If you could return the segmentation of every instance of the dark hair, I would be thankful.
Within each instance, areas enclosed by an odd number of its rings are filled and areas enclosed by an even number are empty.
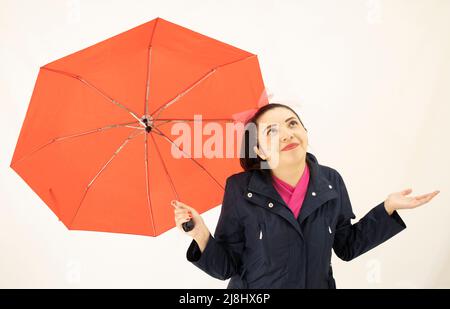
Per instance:
[[[244,135],[243,135],[240,153],[240,164],[242,168],[246,171],[253,170],[257,169],[257,170],[261,169],[261,161],[265,161],[260,158],[254,151],[253,148],[255,145],[259,148],[259,144],[257,140],[257,132],[254,130],[258,128],[257,121],[263,114],[269,110],[280,107],[288,109],[294,113],[300,121],[300,122],[305,129],[307,131],[300,118],[296,112],[290,107],[286,105],[278,103],[271,103],[260,107],[252,117],[246,121],[245,126]],[[246,126],[249,124],[255,124],[253,125]]]

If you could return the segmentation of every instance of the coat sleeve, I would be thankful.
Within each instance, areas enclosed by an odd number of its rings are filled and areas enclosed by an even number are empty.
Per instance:
[[[390,215],[386,212],[383,202],[373,208],[362,218],[356,224],[351,224],[351,219],[355,219],[348,193],[344,181],[338,172],[338,188],[340,195],[339,199],[340,203],[340,210],[337,221],[333,246],[334,251],[339,258],[345,261],[349,261],[372,249],[395,235],[407,227],[396,210]]]
[[[244,232],[237,213],[237,208],[236,197],[237,191],[229,177],[227,178],[221,211],[213,238],[211,235],[203,252],[201,252],[198,245],[193,239],[187,251],[187,260],[191,262],[196,266],[208,274],[218,279],[225,280],[238,273],[240,267],[242,254],[244,246]]]

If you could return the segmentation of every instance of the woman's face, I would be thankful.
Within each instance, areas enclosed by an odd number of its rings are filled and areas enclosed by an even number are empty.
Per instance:
[[[278,107],[267,111],[257,120],[258,128],[258,137],[259,149],[265,153],[268,163],[272,169],[281,166],[287,166],[299,164],[303,160],[305,160],[308,142],[307,132],[296,115],[287,108]],[[291,144],[297,144],[296,147],[286,149],[285,147]]]

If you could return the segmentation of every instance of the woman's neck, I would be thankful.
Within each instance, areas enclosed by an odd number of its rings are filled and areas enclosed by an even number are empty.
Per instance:
[[[306,165],[306,161],[302,160],[300,163],[294,166],[279,166],[276,168],[271,170],[272,175],[274,175],[278,178],[287,183],[293,187],[295,187],[303,174]]]

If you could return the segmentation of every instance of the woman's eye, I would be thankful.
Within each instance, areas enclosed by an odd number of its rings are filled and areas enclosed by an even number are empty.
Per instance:
[[[294,120],[289,123],[291,124],[296,124],[294,125],[298,124],[297,121]]]

